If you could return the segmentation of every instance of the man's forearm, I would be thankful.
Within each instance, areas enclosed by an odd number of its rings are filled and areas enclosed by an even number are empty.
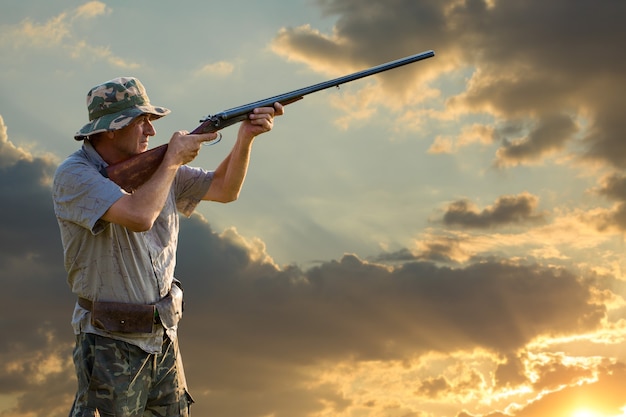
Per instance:
[[[255,108],[253,112],[248,115],[248,120],[243,121],[238,131],[237,140],[233,148],[229,154],[215,171],[212,183],[203,199],[220,202],[229,202],[237,199],[243,185],[248,170],[252,145],[255,137],[272,130],[274,114],[283,115],[283,107],[277,102],[274,107]]]
[[[162,210],[164,206],[179,167],[177,164],[168,162],[167,157],[151,178],[142,186],[133,193],[130,197],[134,199],[133,203],[138,211],[144,211],[153,224]]]
[[[203,199],[225,203],[237,200],[245,179],[249,165],[252,146],[254,139],[240,135],[233,148],[226,158],[220,164],[215,171],[213,179],[210,187]]]
[[[119,200],[107,211],[103,217],[104,220],[121,225],[135,232],[141,232],[149,230],[152,226],[162,210],[164,206],[177,171],[179,165],[169,162],[166,157],[163,162],[149,180],[136,190],[134,193],[125,195]]]

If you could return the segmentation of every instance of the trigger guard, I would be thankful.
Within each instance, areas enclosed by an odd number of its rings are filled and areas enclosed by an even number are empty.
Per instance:
[[[204,146],[211,146],[216,144],[220,142],[222,138],[222,136],[221,132],[217,132],[218,134],[217,138],[214,139],[210,141],[206,141],[201,144]]]

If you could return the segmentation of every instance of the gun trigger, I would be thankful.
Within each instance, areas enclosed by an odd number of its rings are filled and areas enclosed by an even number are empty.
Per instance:
[[[217,132],[218,136],[214,139],[210,141],[203,142],[202,145],[205,146],[211,146],[216,144],[220,142],[222,138],[222,136],[221,132]]]

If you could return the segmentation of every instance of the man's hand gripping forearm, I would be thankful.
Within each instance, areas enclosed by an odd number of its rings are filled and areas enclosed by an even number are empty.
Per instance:
[[[121,225],[135,232],[149,231],[162,210],[179,167],[192,161],[198,154],[203,142],[214,140],[219,135],[215,133],[197,134],[191,135],[184,131],[180,131],[173,134],[162,162],[149,180],[131,194],[126,194],[110,207],[102,218],[107,221]]]

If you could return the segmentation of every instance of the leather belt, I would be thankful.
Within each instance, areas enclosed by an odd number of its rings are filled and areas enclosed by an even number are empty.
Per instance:
[[[78,300],[78,305],[84,309],[90,311],[90,312],[93,311],[93,302],[90,300],[85,298],[79,297]]]
[[[94,309],[94,303],[90,300],[79,296],[77,301],[79,306],[86,310],[93,313]],[[154,323],[156,324],[160,324],[161,322],[158,312],[158,311],[155,307],[154,310]]]

